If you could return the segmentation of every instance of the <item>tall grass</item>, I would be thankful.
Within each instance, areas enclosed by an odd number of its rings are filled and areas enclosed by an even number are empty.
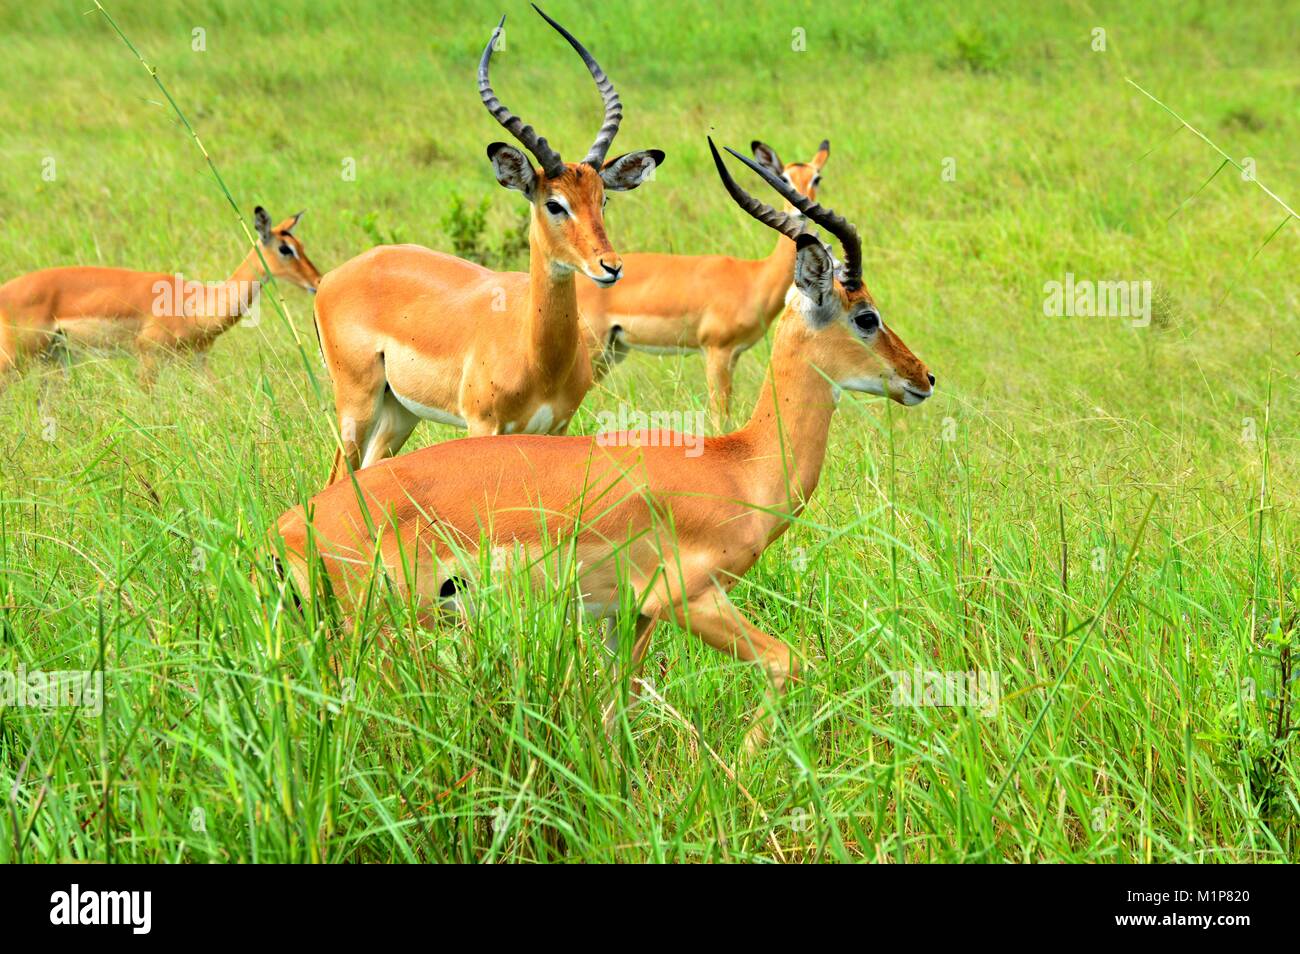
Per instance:
[[[647,668],[655,691],[605,738],[601,709],[628,688],[563,593],[501,583],[476,603],[473,625],[421,625],[407,606],[383,594],[346,622],[316,597],[299,609],[259,562],[266,528],[323,483],[332,446],[327,393],[313,388],[309,303],[286,290],[287,317],[233,330],[216,346],[209,377],[179,362],[145,395],[127,359],[91,357],[33,367],[0,397],[0,671],[104,667],[104,712],[0,710],[0,859],[146,861],[543,860],[1296,861],[1297,763],[1291,733],[1298,602],[1295,223],[1249,259],[1277,223],[1278,209],[1233,171],[1200,186],[1223,160],[1122,80],[1130,75],[1237,157],[1253,157],[1262,180],[1294,205],[1298,173],[1286,9],[1140,6],[1133,11],[1005,13],[983,3],[952,16],[903,4],[678,7],[638,2],[600,11],[558,0],[546,8],[585,40],[617,81],[627,109],[620,145],[669,152],[656,181],[609,207],[617,247],[764,255],[772,239],[731,207],[705,163],[704,132],[736,145],[763,137],[789,160],[832,138],[824,198],[869,235],[866,277],[887,321],[937,372],[940,393],[919,410],[845,398],[815,502],[738,587],[736,602],[815,665],[779,708],[771,746],[754,760],[739,758],[740,737],[761,694],[761,676],[662,625]],[[485,197],[483,250],[506,248],[524,210],[492,180],[482,147],[502,134],[475,99],[471,65],[500,8],[394,3],[281,3],[279,16],[223,1],[188,10],[127,1],[109,7],[198,128],[241,209],[309,210],[299,233],[324,269],[393,234],[451,251]],[[245,240],[203,163],[135,60],[83,3],[0,11],[9,94],[0,99],[0,257],[7,275],[73,261],[216,275],[234,268]],[[511,8],[497,91],[566,153],[586,148],[599,120],[597,100],[574,56],[522,5]],[[572,429],[587,434],[610,407],[703,410],[701,362],[633,357],[587,400]],[[1153,281],[1160,296],[1151,325],[1042,315],[1042,284],[1065,274]],[[912,670],[998,673],[1003,693],[996,711],[893,705],[890,672]],[[752,403],[768,351],[760,346],[739,363],[737,404]],[[1089,49],[1093,27],[1108,28],[1108,52]],[[411,446],[453,436],[426,424]],[[206,29],[207,53],[191,50],[193,28]]]

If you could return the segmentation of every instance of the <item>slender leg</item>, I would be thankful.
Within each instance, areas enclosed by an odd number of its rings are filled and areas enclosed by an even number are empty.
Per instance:
[[[614,366],[622,362],[628,355],[629,349],[621,340],[621,329],[616,325],[605,328],[603,324],[598,331],[594,320],[589,328],[590,333],[588,344],[591,357],[593,385],[598,384],[611,372]]]
[[[790,648],[784,643],[759,629],[743,615],[720,589],[714,589],[689,601],[685,608],[678,611],[678,622],[701,638],[712,647],[742,660],[755,662],[762,665],[769,678],[769,700],[774,703],[783,693],[788,680],[798,678],[798,664]],[[753,753],[767,741],[771,712],[760,707],[744,741],[745,752]]]
[[[338,403],[337,408],[337,420],[342,447],[336,449],[335,460],[329,479],[330,484],[347,477],[348,473],[361,467],[362,448],[366,445],[373,422],[374,412],[373,401],[364,398],[354,403]]]
[[[634,631],[634,641],[630,656],[629,709],[638,703],[644,683],[636,676],[648,652],[652,635],[659,621],[657,613],[650,615],[638,615]],[[612,736],[616,721],[618,698],[614,697],[607,705],[604,711],[604,722],[607,734]],[[617,667],[618,651],[619,647],[617,621],[609,620],[610,625],[606,631],[605,643],[615,654],[615,667]]]
[[[495,418],[485,417],[469,417],[467,420],[467,433],[468,437],[490,436],[497,434],[497,424]]]
[[[4,387],[5,377],[18,371],[20,362],[48,354],[63,340],[56,321],[52,318],[25,318],[21,321],[0,310],[0,392]]]
[[[377,389],[372,382],[335,382],[335,392],[337,419],[342,448],[335,451],[335,462],[329,480],[330,484],[347,477],[349,471],[361,469],[363,452],[372,443],[372,432],[376,426],[376,418],[380,415],[383,402],[382,392],[383,380],[381,375]]]
[[[344,460],[344,456],[342,448],[336,448],[326,486],[330,486],[338,480],[341,474],[346,473],[346,469]]]
[[[383,459],[395,456],[407,440],[417,424],[419,419],[404,408],[393,396],[391,391],[385,390],[378,413],[375,417],[366,440],[362,467],[367,467]]]
[[[709,346],[705,348],[706,372],[714,429],[720,432],[726,427],[729,411],[732,383],[732,370],[736,354],[735,348]]]
[[[318,300],[316,319],[322,351],[332,381],[341,446],[336,452],[329,480],[330,484],[347,477],[349,470],[359,469],[375,418],[379,414],[386,389],[386,376],[382,355],[372,351],[336,347],[332,337],[323,323]]]

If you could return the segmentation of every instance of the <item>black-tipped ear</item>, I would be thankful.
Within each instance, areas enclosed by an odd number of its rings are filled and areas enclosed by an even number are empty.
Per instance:
[[[837,297],[834,293],[834,265],[833,257],[819,238],[811,233],[803,233],[795,240],[797,248],[794,283],[806,299],[802,312],[806,321],[814,328],[823,327],[834,319],[837,313]]]
[[[652,177],[655,171],[664,161],[666,155],[662,150],[650,149],[621,155],[605,163],[600,172],[601,177],[607,190],[617,192],[630,191]]]
[[[830,151],[830,144],[828,139],[824,139],[821,143],[818,150],[810,164],[819,172],[828,159]]]
[[[784,175],[784,165],[775,150],[770,146],[755,139],[751,144],[751,151],[756,162],[763,166],[779,178]]]
[[[537,179],[536,173],[531,164],[521,151],[503,142],[493,142],[487,148],[486,153],[492,165],[498,182],[504,187],[518,191],[531,199],[534,193]]]
[[[271,222],[269,216],[264,208],[259,205],[254,209],[254,222],[256,230],[262,242],[268,245],[272,244],[272,239]]]
[[[305,209],[298,212],[289,219],[287,223],[281,227],[281,231],[287,234],[291,234],[293,229],[296,227],[302,217],[305,213]]]

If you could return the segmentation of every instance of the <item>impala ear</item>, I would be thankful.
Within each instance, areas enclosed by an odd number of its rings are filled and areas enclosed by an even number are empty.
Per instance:
[[[809,325],[815,328],[822,328],[834,319],[838,310],[836,306],[837,298],[834,292],[834,278],[835,264],[832,256],[818,237],[810,233],[802,233],[796,240],[797,251],[794,278],[794,283],[806,300],[802,312]]]
[[[824,139],[821,143],[818,151],[810,163],[816,170],[820,171],[825,164],[829,157],[830,144],[828,139]]]
[[[259,206],[254,209],[254,222],[256,230],[262,242],[268,245],[272,244],[272,240],[271,222],[267,213],[263,207]]]
[[[751,148],[755,161],[779,178],[784,175],[784,165],[775,150],[770,146],[755,139],[751,144]]]
[[[487,147],[487,155],[492,164],[498,182],[504,187],[518,191],[531,199],[534,193],[537,180],[536,173],[531,164],[521,151],[503,142],[494,142]]]
[[[295,228],[301,218],[305,214],[305,210],[302,210],[280,224],[277,229],[280,233],[291,234],[293,228]]]
[[[608,161],[600,171],[601,178],[608,191],[622,192],[634,189],[642,183],[652,178],[657,167],[663,163],[665,155],[661,150],[651,149],[625,154]]]

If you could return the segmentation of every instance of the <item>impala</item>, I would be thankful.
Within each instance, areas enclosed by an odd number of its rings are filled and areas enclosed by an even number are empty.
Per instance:
[[[146,386],[154,382],[159,356],[184,351],[203,357],[217,338],[240,321],[256,300],[267,272],[314,293],[322,277],[292,232],[303,215],[302,211],[273,227],[265,209],[257,206],[253,217],[262,248],[251,250],[227,281],[208,285],[173,275],[91,266],[50,268],[18,277],[0,287],[0,380],[20,357],[44,354],[57,342],[92,348],[134,347],[140,361],[140,380]]]
[[[839,276],[827,247],[803,229],[802,219],[764,205],[735,183],[710,140],[714,160],[725,187],[744,211],[797,243],[794,283],[777,326],[766,382],[745,428],[704,440],[701,455],[684,455],[681,435],[607,434],[591,437],[494,436],[451,441],[359,471],[353,483],[337,483],[281,517],[272,535],[300,591],[307,592],[316,565],[323,565],[337,594],[354,607],[376,567],[405,597],[432,610],[471,594],[480,548],[515,553],[538,583],[546,581],[546,551],[558,539],[575,554],[579,597],[588,613],[617,616],[624,607],[625,629],[636,634],[631,659],[640,662],[655,624],[664,619],[687,628],[714,648],[763,665],[777,694],[798,671],[792,649],[748,620],[727,594],[804,507],[818,482],[826,453],[830,421],[840,388],[884,395],[904,405],[917,405],[931,395],[935,378],[883,321],[861,277],[861,247],[856,231],[844,218],[802,196],[770,170],[742,158],[809,220],[827,229],[842,245],[845,260]],[[748,749],[764,742],[766,720],[761,714],[745,737]]]
[[[705,356],[707,382],[715,428],[723,428],[729,412],[733,370],[738,356],[762,339],[773,320],[780,314],[794,274],[796,243],[783,233],[767,258],[752,261],[717,255],[697,256],[632,252],[623,257],[628,276],[613,289],[584,286],[578,292],[579,309],[591,337],[598,378],[631,349],[662,354],[699,351]],[[815,201],[822,169],[829,156],[829,141],[824,140],[810,162],[783,164],[773,148],[757,140],[751,144],[754,160],[771,172],[784,179],[800,194]],[[794,206],[786,201],[785,214],[798,214]]]
[[[379,246],[328,274],[315,304],[322,350],[333,382],[341,442],[329,481],[397,453],[421,418],[468,428],[470,435],[563,432],[592,383],[591,361],[579,327],[574,275],[579,272],[603,288],[620,280],[624,266],[605,233],[603,213],[606,192],[634,190],[664,159],[657,149],[604,159],[623,117],[619,96],[602,69],[578,40],[538,8],[534,9],[571,44],[588,68],[604,101],[605,119],[586,157],[570,164],[498,100],[489,81],[489,63],[506,18],[496,27],[481,57],[478,73],[479,93],[486,108],[540,163],[535,169],[520,150],[497,141],[486,152],[500,185],[521,193],[531,204],[529,273],[498,273],[458,258],[413,245]]]

